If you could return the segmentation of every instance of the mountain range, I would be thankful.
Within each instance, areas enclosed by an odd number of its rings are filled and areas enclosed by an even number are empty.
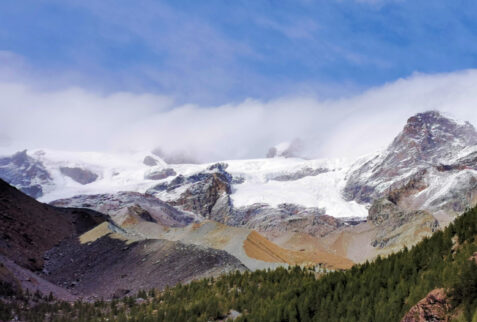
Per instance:
[[[157,151],[129,154],[115,154],[42,150],[23,151],[0,157],[0,241],[1,279],[19,288],[67,299],[88,298],[114,298],[136,293],[140,290],[154,288],[161,290],[168,286],[236,271],[248,271],[294,265],[314,267],[317,272],[335,271],[410,247],[445,227],[466,210],[477,204],[477,132],[470,123],[455,121],[433,110],[411,117],[386,149],[354,160],[336,159],[303,159],[298,156],[300,140],[270,150],[266,159],[230,160],[207,164],[187,163],[162,158]]]

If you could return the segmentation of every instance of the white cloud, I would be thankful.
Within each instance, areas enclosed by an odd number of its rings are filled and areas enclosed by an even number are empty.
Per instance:
[[[38,90],[24,82],[0,82],[0,139],[0,145],[10,144],[12,149],[35,148],[46,148],[76,150],[111,150],[115,149],[146,150],[159,146],[168,151],[185,151],[202,160],[263,157],[271,145],[298,137],[303,139],[310,155],[315,156],[355,156],[373,151],[388,144],[401,129],[407,118],[418,112],[433,109],[437,109],[457,118],[477,124],[475,109],[477,105],[477,69],[454,73],[434,75],[415,74],[411,77],[377,87],[352,97],[322,101],[313,98],[299,97],[285,97],[267,101],[249,99],[237,104],[228,104],[219,106],[177,105],[168,97],[150,94],[116,93],[105,95],[77,88],[52,91]]]

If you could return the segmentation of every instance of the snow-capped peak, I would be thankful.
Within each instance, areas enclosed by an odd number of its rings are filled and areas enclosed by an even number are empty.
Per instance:
[[[403,129],[383,153],[375,156],[357,168],[350,174],[345,190],[345,194],[348,199],[353,199],[363,202],[369,202],[373,199],[380,196],[391,187],[395,187],[406,181],[413,175],[424,169],[442,164],[446,164],[467,148],[477,144],[477,133],[474,127],[469,123],[460,123],[442,115],[436,111],[429,111],[411,116]]]

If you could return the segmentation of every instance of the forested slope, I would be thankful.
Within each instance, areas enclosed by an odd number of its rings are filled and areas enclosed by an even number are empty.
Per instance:
[[[29,320],[44,320],[47,315],[53,320],[82,320],[179,321],[194,321],[223,320],[234,317],[239,321],[400,321],[410,308],[435,288],[446,288],[449,305],[448,317],[470,321],[477,316],[477,266],[474,255],[477,250],[477,208],[468,211],[443,231],[436,232],[433,236],[424,240],[410,250],[405,249],[384,259],[378,258],[373,262],[353,266],[350,270],[333,272],[320,276],[312,270],[296,267],[288,269],[279,268],[273,271],[238,272],[229,274],[216,279],[208,279],[170,288],[161,293],[152,291],[140,293],[136,296],[110,302],[82,303],[78,302],[73,305],[52,301],[35,300],[41,305],[34,306],[35,301],[30,300],[29,304],[12,304],[12,291],[3,284],[1,314],[0,319],[12,318],[12,309],[20,316]],[[28,312],[25,307],[32,307]]]

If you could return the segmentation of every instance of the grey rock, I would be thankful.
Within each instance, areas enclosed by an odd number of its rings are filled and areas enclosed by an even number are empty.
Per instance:
[[[230,198],[231,191],[232,177],[226,170],[228,165],[224,163],[217,163],[210,166],[204,171],[188,176],[179,175],[168,183],[162,183],[147,190],[147,194],[153,194],[163,191],[172,191],[187,184],[188,188],[177,199],[169,202],[172,206],[179,206],[183,209],[200,215],[206,218],[213,218],[218,221],[222,222],[231,214],[232,204]]]
[[[371,244],[374,247],[384,248],[400,241],[406,243],[400,236],[402,234],[399,229],[400,228],[409,223],[422,223],[433,231],[438,229],[439,225],[436,219],[426,211],[418,210],[406,210],[400,207],[386,198],[383,198],[375,201],[369,210],[368,221],[377,227],[377,233],[375,238]]]
[[[152,157],[150,156],[146,156],[143,161],[143,165],[144,164],[148,166],[152,166],[150,167],[158,165],[158,161]]]
[[[346,224],[344,221],[327,215],[325,209],[319,208],[309,208],[293,204],[288,204],[284,203],[276,207],[272,207],[267,204],[254,204],[246,207],[242,207],[234,210],[233,221],[229,221],[228,224],[236,226],[242,226],[264,232],[285,232],[289,231],[302,232],[317,236],[324,236],[333,231]]]
[[[171,203],[176,206],[180,206],[185,210],[199,214],[206,218],[211,218],[212,210],[219,199],[228,197],[231,193],[231,186],[232,176],[220,167],[216,167],[211,170],[203,172],[181,179],[182,182],[187,182],[190,186],[179,198]],[[229,202],[222,201],[222,205],[232,204]],[[225,193],[226,197],[222,197]]]
[[[31,157],[27,154],[27,150],[16,153],[10,157],[6,157],[0,158],[0,178],[14,186],[31,197],[38,198],[42,196],[44,191],[44,187],[53,185],[52,177],[41,162]]]
[[[226,172],[224,171],[228,168],[228,164],[226,163],[220,162],[212,165],[207,168],[209,171],[218,170],[220,172]]]
[[[316,176],[320,174],[328,172],[330,170],[323,168],[313,169],[309,167],[306,167],[296,172],[287,174],[284,174],[272,177],[270,180],[279,181],[294,181],[310,176]]]
[[[97,180],[99,176],[95,173],[87,169],[85,169],[78,167],[60,167],[60,172],[64,175],[83,185],[85,185],[93,182]]]
[[[171,168],[167,168],[165,169],[157,170],[149,172],[147,172],[144,176],[145,179],[154,180],[162,180],[172,176],[176,176],[176,172]]]
[[[80,195],[66,199],[56,200],[50,204],[60,207],[75,207],[92,209],[111,216],[113,220],[125,210],[135,210],[130,214],[137,215],[147,221],[154,221],[169,227],[182,227],[194,222],[194,217],[175,208],[151,195],[134,192],[121,192],[114,194]]]
[[[187,188],[177,199],[167,202],[184,210],[198,214],[205,218],[213,220],[230,226],[241,226],[262,231],[282,232],[287,231],[305,232],[318,236],[323,236],[343,226],[345,222],[326,215],[325,209],[319,208],[308,208],[292,204],[281,204],[276,207],[271,207],[267,204],[256,204],[236,209],[231,201],[232,185],[237,181],[226,171],[227,164],[217,163],[203,171],[187,177],[179,175],[168,183],[162,183],[149,189],[148,193],[152,194],[163,191],[172,191],[187,184]],[[308,168],[294,176],[313,175],[319,173],[323,173],[324,169],[315,169]]]

